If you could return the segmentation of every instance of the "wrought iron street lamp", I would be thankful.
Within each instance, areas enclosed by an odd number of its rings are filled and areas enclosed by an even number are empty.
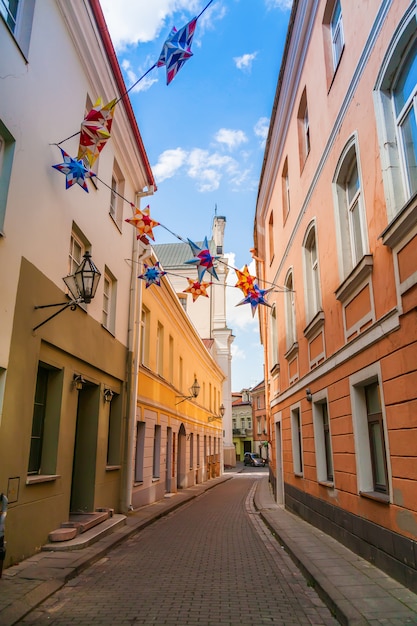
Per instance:
[[[90,252],[86,251],[84,255],[83,260],[77,269],[74,273],[63,278],[63,280],[69,291],[73,299],[66,302],[35,306],[35,309],[41,309],[51,307],[61,306],[61,309],[33,328],[34,331],[68,308],[75,310],[80,303],[89,304],[94,297],[97,289],[101,274],[92,260]]]

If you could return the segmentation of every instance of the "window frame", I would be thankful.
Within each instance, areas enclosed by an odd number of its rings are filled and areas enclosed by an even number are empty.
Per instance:
[[[4,124],[0,118],[0,137],[1,141],[0,154],[0,237],[4,234],[3,230],[7,206],[8,195],[11,177],[16,142],[13,136]]]
[[[321,299],[321,292],[319,258],[316,223],[314,219],[307,228],[303,242],[304,278],[305,299],[306,319],[308,325],[315,316],[322,308]],[[315,259],[313,261],[313,240],[314,240]]]
[[[10,24],[1,10],[0,12],[0,19],[3,21],[19,49],[26,61],[27,61],[31,37],[34,11],[36,0],[17,0],[17,7],[16,14],[14,17],[14,28]],[[0,5],[5,6],[4,0],[0,0]]]
[[[115,334],[116,305],[117,299],[117,281],[116,279],[107,266],[105,268],[103,279],[103,291],[102,322],[102,326],[111,333]],[[106,283],[109,287],[108,294],[106,291]],[[108,306],[106,310],[106,302]]]
[[[368,253],[369,249],[365,203],[364,203],[362,179],[357,135],[353,134],[346,144],[339,158],[332,183],[336,224],[336,233],[340,275],[342,282]],[[351,173],[356,163],[359,186],[349,205],[348,203],[348,177]],[[351,209],[354,203],[358,207],[359,229],[362,254],[359,258],[356,236],[359,230],[354,227]]]
[[[285,317],[287,352],[291,349],[292,346],[296,343],[297,339],[296,324],[295,303],[294,276],[293,269],[290,268],[285,279]]]
[[[334,487],[334,471],[333,452],[331,430],[331,423],[328,399],[326,389],[313,395],[312,402],[314,437],[316,460],[317,481],[327,487]],[[326,425],[323,411],[323,407],[326,407],[327,419],[327,425]]]
[[[339,64],[345,45],[343,24],[341,3],[340,0],[335,0],[329,24],[330,30],[331,43],[333,64],[333,70],[335,71]],[[339,47],[335,44],[339,33],[341,43]],[[335,16],[337,7],[339,10],[339,14],[335,23]]]
[[[389,44],[374,86],[374,102],[379,144],[379,149],[388,220],[390,223],[404,209],[413,196],[409,194],[404,173],[404,165],[399,147],[398,131],[394,117],[395,112],[392,95],[392,90],[399,78],[402,69],[407,61],[408,54],[412,49],[417,39],[416,27],[417,7],[410,5],[400,22]]]
[[[290,406],[291,428],[292,455],[293,467],[294,476],[303,477],[304,475],[303,450],[301,407],[300,404]]]
[[[372,498],[387,503],[391,501],[393,492],[392,483],[392,476],[390,464],[389,441],[386,420],[380,364],[375,363],[351,376],[349,380],[350,388],[352,418],[355,446],[357,471],[358,491],[359,495]],[[377,489],[372,461],[371,445],[369,435],[369,427],[367,407],[365,395],[365,388],[378,382],[381,408],[382,431],[384,444],[386,476],[386,492]]]
[[[123,216],[124,191],[125,181],[122,172],[115,158],[114,159],[110,190],[109,211],[109,215],[121,233],[122,230]]]

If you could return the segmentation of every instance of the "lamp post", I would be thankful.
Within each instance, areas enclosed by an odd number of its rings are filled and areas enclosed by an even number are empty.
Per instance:
[[[90,252],[86,251],[83,257],[83,260],[77,269],[74,273],[63,278],[63,280],[73,299],[66,302],[35,306],[34,309],[41,309],[51,307],[61,306],[61,309],[33,328],[33,332],[42,326],[68,308],[75,310],[80,303],[89,304],[94,297],[97,289],[101,274],[92,260]]]

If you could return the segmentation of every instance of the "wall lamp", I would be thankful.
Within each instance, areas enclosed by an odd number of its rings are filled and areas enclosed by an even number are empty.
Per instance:
[[[111,402],[114,395],[114,393],[111,389],[107,388],[103,390],[104,401],[108,403],[110,403]]]
[[[219,411],[220,415],[210,415],[208,418],[208,422],[214,421],[215,420],[219,420],[221,421],[223,417],[225,412],[225,408],[223,404],[221,404],[219,408]]]
[[[175,397],[179,398],[183,398],[178,402],[177,401],[176,405],[179,404],[185,400],[190,400],[188,399],[196,398],[199,394],[200,390],[200,386],[198,382],[196,377],[195,377],[193,385],[191,386],[189,390],[190,394],[189,396],[184,396],[180,395]]]
[[[86,380],[81,376],[83,375],[78,375],[74,374],[72,383],[75,390],[76,389],[78,391],[82,390],[84,385],[85,383],[86,385]]]
[[[82,303],[89,304],[95,295],[101,274],[95,265],[88,250],[83,256],[83,260],[77,269],[74,273],[63,278],[63,280],[69,291],[72,297],[71,301],[44,305],[35,306],[34,309],[40,309],[61,306],[62,308],[32,329],[34,331],[42,326],[69,307],[72,310],[76,310],[77,306]]]
[[[307,388],[306,391],[306,398],[308,402],[312,402],[312,394],[310,388]]]

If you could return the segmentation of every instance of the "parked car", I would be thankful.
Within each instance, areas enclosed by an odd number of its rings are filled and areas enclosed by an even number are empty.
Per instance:
[[[259,454],[255,453],[246,452],[244,455],[244,465],[250,465],[254,467],[261,467],[265,466],[265,459],[261,458]]]

